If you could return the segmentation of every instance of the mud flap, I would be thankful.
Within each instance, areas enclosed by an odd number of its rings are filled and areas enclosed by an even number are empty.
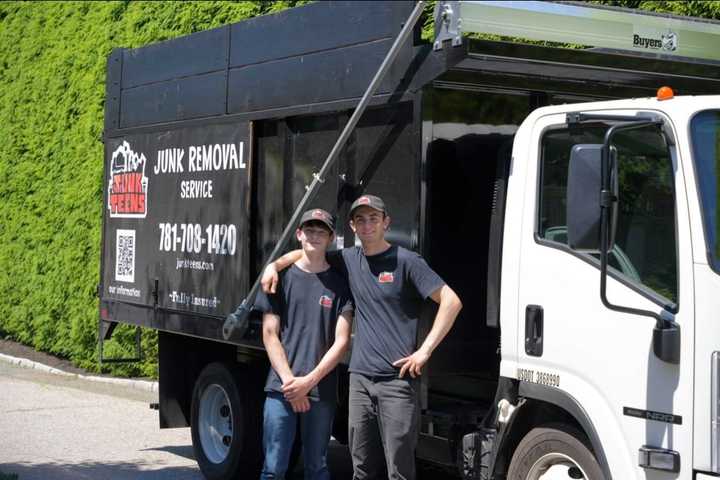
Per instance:
[[[462,441],[462,463],[461,467],[462,477],[465,480],[489,480],[491,477],[491,460],[497,434],[496,430],[486,429],[481,430],[464,435]]]

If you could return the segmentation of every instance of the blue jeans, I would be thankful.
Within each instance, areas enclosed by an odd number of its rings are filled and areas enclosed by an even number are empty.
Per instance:
[[[284,398],[282,394],[272,392],[267,394],[264,409],[264,424],[263,443],[265,458],[260,480],[284,479],[288,466],[296,431],[297,423],[299,416],[303,450],[304,474],[305,480],[330,480],[326,461],[327,449],[330,438],[335,410],[335,402],[311,401],[311,409],[307,412],[299,414],[293,412],[291,405]]]

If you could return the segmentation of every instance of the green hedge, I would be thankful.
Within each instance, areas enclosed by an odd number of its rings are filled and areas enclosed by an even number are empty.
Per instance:
[[[678,1],[674,0],[670,1],[626,0],[605,0],[603,1],[594,1],[591,3],[595,3],[630,8],[635,8],[658,12],[712,19],[720,19],[720,1],[694,0]]]
[[[0,3],[0,288],[0,331],[3,335],[42,350],[73,360],[77,365],[93,370],[98,369],[96,344],[97,314],[96,287],[99,277],[103,152],[102,140],[105,68],[106,59],[113,47],[136,47],[272,12],[306,2],[6,2]],[[155,375],[156,337],[152,331],[144,331],[144,344],[147,360],[140,365],[116,367],[114,373]],[[134,336],[131,327],[120,328],[107,350],[108,355],[131,355]]]
[[[48,352],[73,360],[79,367],[98,370],[96,342],[97,310],[96,287],[99,277],[103,150],[102,143],[105,61],[113,47],[136,47],[291,7],[306,2],[296,1],[274,2],[138,2],[121,1],[115,2],[0,2],[0,293],[0,334]],[[720,17],[720,2],[696,2],[621,1],[604,3],[715,18]],[[139,365],[115,367],[113,373],[155,376],[156,335],[145,330],[144,347],[147,360]],[[122,327],[109,347],[108,355],[132,355],[133,329]],[[425,23],[425,38],[431,38],[431,21]]]

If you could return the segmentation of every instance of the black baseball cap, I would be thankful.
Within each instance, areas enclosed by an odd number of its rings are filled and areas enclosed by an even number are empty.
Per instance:
[[[324,224],[333,232],[335,231],[334,223],[335,223],[334,219],[332,215],[326,211],[322,209],[312,209],[303,213],[303,214],[300,220],[299,229],[306,223],[312,221],[316,221],[320,222]]]
[[[358,208],[362,206],[367,206],[374,209],[386,214],[386,209],[384,201],[380,197],[372,195],[362,195],[353,202],[350,208],[350,218],[352,219],[354,211]]]

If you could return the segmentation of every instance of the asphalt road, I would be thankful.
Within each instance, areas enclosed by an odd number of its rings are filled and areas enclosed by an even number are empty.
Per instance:
[[[0,361],[0,474],[18,474],[18,480],[139,479],[170,479],[179,480],[203,478],[194,459],[189,428],[159,430],[157,411],[149,409],[149,403],[157,401],[157,394],[128,388],[55,375],[16,366]],[[332,441],[329,453],[329,465],[333,479],[351,479],[352,471],[347,448]],[[443,480],[452,478],[432,468],[419,466],[418,480]],[[302,472],[300,467],[289,480],[302,480]]]
[[[0,362],[0,472],[7,474],[16,473],[19,480],[122,479],[203,479],[193,458],[189,429],[159,430],[157,412],[149,408],[149,403],[156,401],[156,394],[45,373]]]

